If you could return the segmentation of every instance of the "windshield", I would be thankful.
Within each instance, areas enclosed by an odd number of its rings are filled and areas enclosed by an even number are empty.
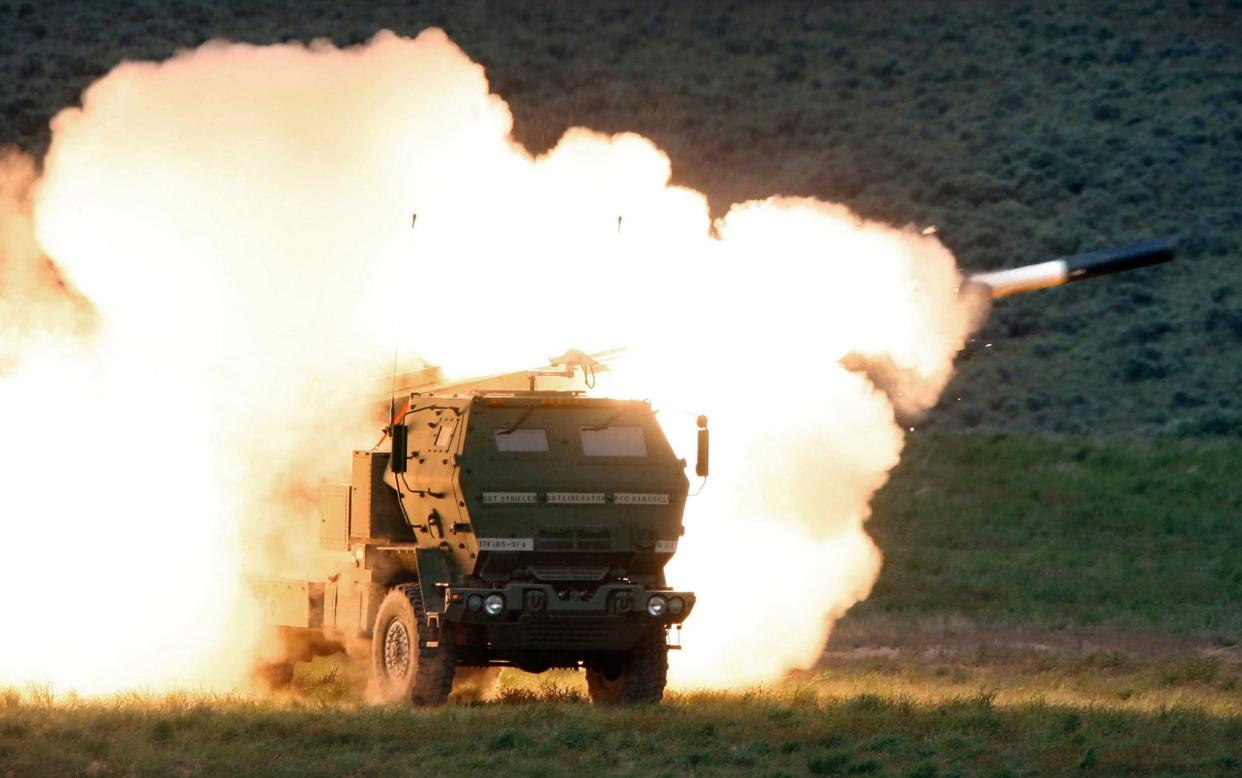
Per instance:
[[[539,428],[515,428],[517,429],[496,430],[494,436],[497,451],[518,453],[523,452],[547,452],[549,448],[546,430]]]
[[[635,426],[610,426],[605,428],[591,427],[580,427],[581,442],[584,455],[589,456],[616,457],[647,457],[647,448],[643,428]]]

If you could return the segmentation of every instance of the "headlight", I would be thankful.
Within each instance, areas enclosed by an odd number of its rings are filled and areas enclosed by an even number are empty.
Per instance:
[[[654,595],[649,598],[647,605],[647,611],[651,617],[659,617],[665,614],[668,608],[668,602],[662,595]]]
[[[483,605],[483,599],[481,595],[477,594],[472,594],[467,598],[466,605],[469,610],[475,612],[479,611]]]
[[[668,611],[670,615],[677,616],[684,612],[685,608],[685,601],[679,597],[672,597],[668,603]]]
[[[505,600],[502,594],[494,593],[487,596],[484,602],[484,608],[487,614],[495,616],[501,613],[505,607]]]

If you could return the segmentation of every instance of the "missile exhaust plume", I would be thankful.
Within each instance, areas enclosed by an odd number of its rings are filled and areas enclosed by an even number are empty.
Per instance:
[[[883,361],[899,374],[903,414],[933,405],[978,312],[955,292],[962,282],[951,255],[934,237],[862,220],[841,205],[783,197],[739,204],[714,223],[702,193],[670,184],[670,159],[645,137],[573,128],[546,154],[534,156],[511,138],[512,116],[479,67],[437,29],[409,39],[382,32],[366,45],[341,50],[325,42],[258,46],[213,42],[160,63],[123,63],[87,89],[80,107],[60,112],[40,175],[29,160],[10,155],[0,169],[0,467],[5,483],[0,528],[6,539],[0,565],[10,585],[8,620],[22,632],[0,641],[0,684],[44,683],[89,694],[131,688],[238,688],[261,649],[262,617],[248,581],[263,576],[325,576],[343,560],[318,548],[317,485],[348,480],[349,451],[375,442],[375,388],[391,370],[395,321],[400,354],[440,365],[453,377],[533,366],[570,346],[590,352],[624,345],[628,355],[601,378],[597,394],[651,399],[678,451],[692,452],[697,413],[710,415],[713,431],[712,482],[691,502],[668,580],[700,597],[670,667],[673,687],[725,688],[768,681],[817,661],[834,619],[869,593],[882,557],[864,530],[869,501],[899,457],[904,440],[889,396],[843,363],[852,355]],[[68,610],[75,635],[63,635]]]

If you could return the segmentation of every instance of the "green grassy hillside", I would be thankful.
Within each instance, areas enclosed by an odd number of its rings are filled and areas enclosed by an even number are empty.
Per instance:
[[[914,434],[902,462],[873,503],[874,515],[866,527],[886,556],[884,567],[870,598],[850,611],[837,635],[873,633],[870,640],[885,640],[885,623],[901,624],[901,631],[942,635],[946,632],[1070,632],[1080,640],[1124,634],[1175,638],[1207,646],[1242,646],[1242,455],[1238,444],[1132,441],[1029,435],[950,435]]]
[[[900,224],[935,225],[967,269],[990,269],[1163,233],[1181,239],[1181,265],[1005,301],[960,363],[960,373],[925,426],[1189,436],[1242,436],[1242,210],[1242,121],[1242,7],[1237,0],[1092,2],[724,3],[689,2],[377,3],[148,1],[56,2],[0,1],[0,140],[38,152],[47,144],[47,119],[122,58],[158,58],[213,37],[259,42],[328,37],[341,44],[361,42],[381,27],[408,34],[439,24],[488,69],[496,90],[513,104],[519,136],[535,150],[548,146],[568,124],[645,133],[670,152],[677,180],[706,191],[718,209],[736,200],[775,193],[812,195],[847,203],[864,214]]]

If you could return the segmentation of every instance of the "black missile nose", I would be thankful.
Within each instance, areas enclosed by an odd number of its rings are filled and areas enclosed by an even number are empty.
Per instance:
[[[1064,258],[1068,280],[1076,280],[1146,267],[1171,261],[1175,256],[1174,240],[1168,238],[1152,238],[1113,248],[1095,251]]]

